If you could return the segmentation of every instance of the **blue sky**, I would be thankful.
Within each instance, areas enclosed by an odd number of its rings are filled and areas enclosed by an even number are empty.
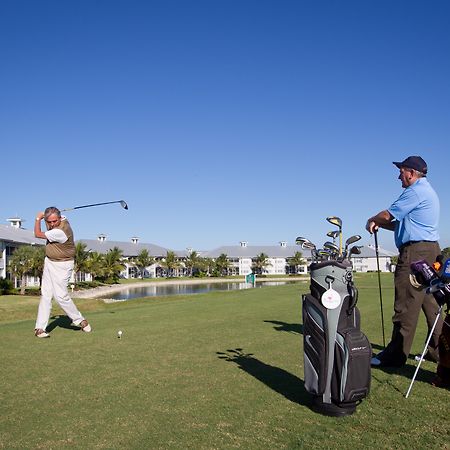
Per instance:
[[[447,1],[251,1],[239,0],[179,1],[57,1],[7,0],[0,2],[0,135],[2,187],[1,224],[16,214],[26,219],[24,226],[32,229],[35,213],[52,204],[61,208],[99,202],[124,199],[129,205],[128,212],[115,205],[67,213],[78,238],[91,239],[104,232],[110,240],[128,241],[134,235],[147,242],[178,250],[188,247],[201,250],[248,241],[250,245],[275,245],[282,240],[293,244],[296,236],[303,235],[320,244],[327,239],[326,232],[334,228],[324,219],[332,214],[343,218],[344,236],[363,234],[362,244],[374,243],[364,229],[367,217],[387,207],[402,192],[397,169],[391,163],[419,153],[429,164],[429,179],[441,198],[441,247],[450,246],[450,209],[446,190],[450,133],[450,31],[448,24],[450,5]],[[392,232],[382,231],[379,240],[383,248],[394,249]]]

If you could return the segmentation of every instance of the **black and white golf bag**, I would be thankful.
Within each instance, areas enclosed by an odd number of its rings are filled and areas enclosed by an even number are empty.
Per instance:
[[[371,371],[370,373],[371,346],[366,336],[360,331],[360,314],[357,308],[358,293],[353,281],[351,262],[330,260],[311,264],[310,269],[311,281],[310,294],[303,295],[302,301],[304,348],[304,381],[306,390],[313,395],[313,409],[323,414],[337,416],[352,414],[361,400],[368,395],[370,389]]]

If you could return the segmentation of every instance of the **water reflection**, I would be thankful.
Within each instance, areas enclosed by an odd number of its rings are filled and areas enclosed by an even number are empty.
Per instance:
[[[252,288],[251,284],[243,282],[222,282],[218,283],[179,284],[162,285],[164,284],[154,284],[143,287],[130,287],[123,290],[100,297],[120,301],[146,297],[162,296],[185,295],[204,293],[214,291],[224,291],[245,289]],[[263,282],[257,282],[256,287],[286,285],[284,284],[296,283],[293,281],[265,281]]]

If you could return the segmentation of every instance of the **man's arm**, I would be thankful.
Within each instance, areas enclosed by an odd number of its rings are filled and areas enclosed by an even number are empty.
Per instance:
[[[40,213],[37,213],[35,222],[34,227],[34,234],[36,238],[46,239],[46,237],[45,233],[41,231],[41,222],[44,217],[44,213],[42,212],[38,212]]]
[[[387,210],[383,210],[374,216],[368,219],[366,226],[366,230],[371,234],[379,228],[388,229],[386,230],[395,231],[395,222],[394,218],[391,213]]]

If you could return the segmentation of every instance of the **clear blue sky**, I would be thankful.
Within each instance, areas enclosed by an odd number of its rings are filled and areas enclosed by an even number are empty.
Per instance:
[[[123,198],[129,205],[129,212],[116,205],[67,213],[78,238],[91,239],[104,232],[110,240],[128,240],[133,236],[168,248],[205,250],[245,240],[254,245],[275,245],[282,239],[293,245],[296,236],[303,235],[321,245],[333,227],[324,219],[331,214],[342,217],[345,236],[363,234],[362,244],[373,243],[364,229],[367,217],[385,208],[402,192],[397,170],[391,162],[419,153],[429,164],[429,179],[441,198],[441,246],[450,246],[450,208],[447,189],[450,134],[450,3],[446,1],[254,1],[238,0],[178,1],[88,0],[66,1],[3,0],[0,4],[0,72],[1,224],[16,214],[26,219],[24,226],[32,229],[35,213],[52,204],[62,208]],[[380,246],[394,250],[392,233],[380,232]]]

